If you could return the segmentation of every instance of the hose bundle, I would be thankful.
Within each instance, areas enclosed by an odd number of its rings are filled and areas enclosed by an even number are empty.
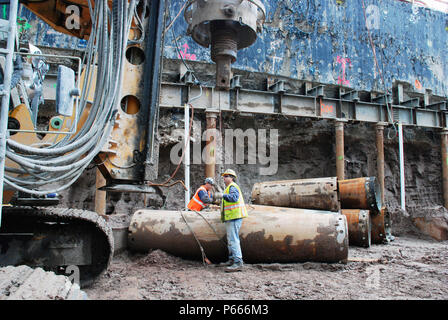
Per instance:
[[[51,146],[37,148],[22,144],[8,138],[6,156],[10,160],[20,165],[20,169],[6,167],[4,182],[11,187],[20,191],[39,196],[61,191],[71,186],[101,150],[108,139],[113,128],[119,102],[122,76],[122,69],[129,32],[136,5],[136,0],[126,1],[114,0],[110,9],[107,0],[96,0],[94,8],[89,0],[89,7],[92,24],[90,36],[83,62],[86,77],[82,89],[77,114],[78,120],[84,111],[88,102],[92,104],[85,123],[73,137],[67,136]],[[92,89],[93,75],[95,71],[97,75],[94,90],[94,98],[92,102],[88,101],[89,94]]]

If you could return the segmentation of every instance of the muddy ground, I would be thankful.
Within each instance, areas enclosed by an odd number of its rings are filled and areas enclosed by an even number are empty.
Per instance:
[[[399,236],[387,245],[373,245],[369,248],[350,247],[348,264],[305,263],[283,264],[246,264],[244,271],[235,273],[225,273],[222,267],[205,266],[199,261],[190,261],[172,256],[157,249],[147,254],[133,254],[126,251],[114,258],[109,269],[91,288],[85,289],[90,299],[138,300],[143,299],[193,300],[256,299],[274,300],[323,299],[329,300],[366,299],[432,299],[443,300],[448,299],[448,241],[438,242],[424,236],[414,235]]]

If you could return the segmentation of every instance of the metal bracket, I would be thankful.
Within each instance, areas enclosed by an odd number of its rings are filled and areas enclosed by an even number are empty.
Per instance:
[[[446,111],[447,109],[447,101],[440,101],[442,102],[433,103],[435,104],[430,104],[426,106],[429,109],[435,110]]]
[[[384,105],[393,103],[392,102],[391,99],[392,98],[391,94],[385,94],[371,99],[373,103],[374,102],[380,104],[384,104]]]
[[[230,81],[230,88],[233,89],[238,89],[242,88],[241,81],[241,76],[239,75],[235,75],[237,76],[232,77]]]
[[[193,72],[188,70],[180,78],[181,82],[185,84],[186,85],[193,85],[195,83],[194,78]]]
[[[406,101],[401,102],[400,105],[409,107],[413,107],[415,108],[420,106],[420,99],[418,98],[414,98]]]
[[[306,95],[310,96],[314,96],[319,98],[323,98],[324,96],[324,90],[325,86],[324,85],[320,85],[318,86],[306,91]]]
[[[269,86],[268,85],[268,90],[273,92],[276,93],[280,93],[282,94],[286,92],[285,87],[285,82],[284,80],[281,80],[277,81],[273,84]]]
[[[342,93],[341,96],[341,100],[347,100],[356,102],[360,101],[359,92],[355,90],[346,93]]]

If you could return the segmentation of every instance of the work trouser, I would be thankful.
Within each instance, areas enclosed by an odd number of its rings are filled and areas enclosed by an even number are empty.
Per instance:
[[[230,220],[225,222],[227,238],[228,247],[229,255],[229,259],[234,261],[234,263],[243,263],[241,249],[240,244],[239,233],[242,223],[242,218],[238,219]]]

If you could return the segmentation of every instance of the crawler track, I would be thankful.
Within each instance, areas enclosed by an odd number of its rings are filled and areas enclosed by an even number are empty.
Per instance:
[[[80,283],[83,287],[91,285],[107,268],[113,255],[113,239],[112,230],[105,220],[93,211],[75,209],[40,207],[3,207],[2,224],[0,230],[0,267],[10,265],[14,266],[21,265],[27,265],[33,267],[41,267],[46,270],[64,274],[67,266],[75,266],[79,268]]]

